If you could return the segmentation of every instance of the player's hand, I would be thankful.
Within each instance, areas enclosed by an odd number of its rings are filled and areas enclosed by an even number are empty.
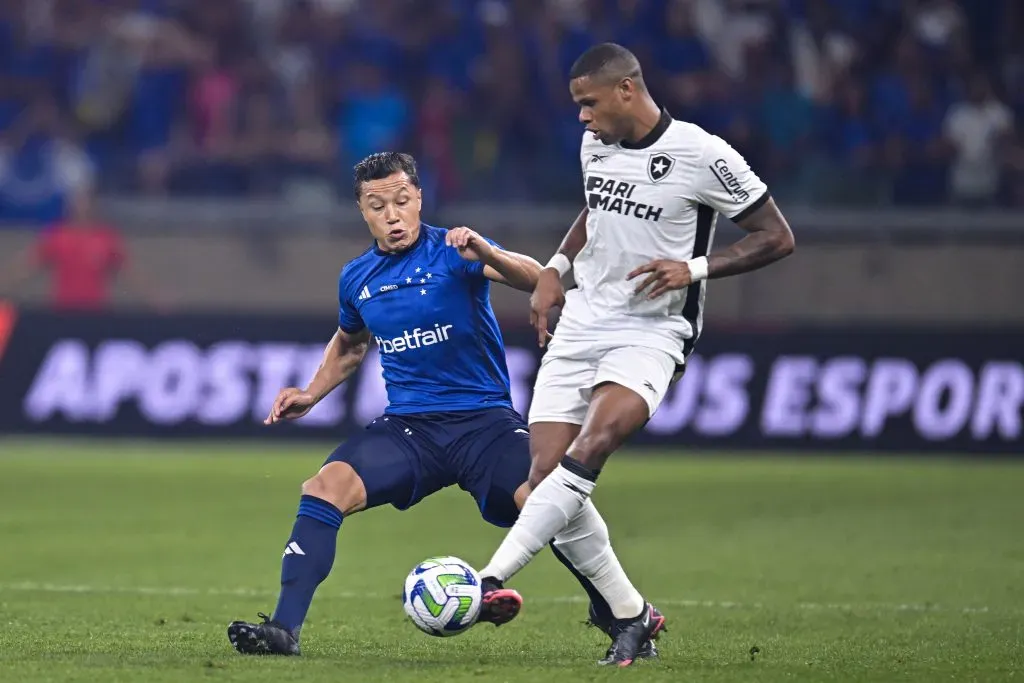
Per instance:
[[[627,275],[627,280],[632,280],[644,274],[649,274],[635,289],[635,293],[639,295],[653,285],[652,289],[647,295],[647,299],[653,299],[669,291],[685,288],[693,282],[688,263],[664,259],[659,259],[637,268]]]
[[[494,247],[476,232],[467,227],[458,227],[448,231],[446,235],[446,244],[456,248],[462,258],[472,261],[480,261],[486,263],[493,252]]]
[[[292,387],[281,390],[276,398],[268,416],[264,421],[264,425],[271,425],[284,420],[294,420],[306,415],[316,403],[315,397],[311,393]]]
[[[552,268],[544,268],[539,274],[537,283],[530,298],[531,314],[530,313],[531,323],[538,333],[538,344],[542,348],[546,345],[547,339],[551,336],[548,330],[548,314],[552,308],[564,306],[565,300],[565,292],[558,272]]]

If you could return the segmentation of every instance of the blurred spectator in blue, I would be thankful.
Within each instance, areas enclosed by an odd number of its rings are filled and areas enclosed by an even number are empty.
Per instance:
[[[712,60],[704,41],[697,31],[691,5],[685,2],[671,2],[666,5],[663,17],[663,35],[658,37],[652,51],[652,63],[661,71],[674,77],[692,73],[703,73],[712,67]],[[577,57],[580,52],[574,52]]]
[[[896,204],[909,205],[927,204],[943,194],[946,177],[946,162],[948,149],[943,138],[944,108],[938,101],[928,80],[920,79],[910,85],[909,109],[904,120],[890,124],[883,132],[886,137],[886,155],[894,171],[893,200]]]
[[[473,191],[479,198],[492,199],[510,198],[527,199],[544,185],[536,183],[538,176],[534,173],[545,171],[538,163],[543,157],[544,139],[548,132],[543,111],[527,105],[533,96],[526,43],[521,34],[511,30],[511,16],[493,4],[483,19],[485,26],[485,52],[474,75],[474,99],[477,105],[473,113],[477,130],[472,165],[477,170],[471,179]],[[552,31],[535,43],[536,49],[547,50],[552,46],[546,39],[564,27],[559,23],[551,22]],[[567,81],[563,76],[562,102],[569,100]],[[550,89],[551,97],[558,96]],[[576,146],[578,159],[578,140]]]
[[[40,31],[30,32],[24,20],[27,10],[27,0],[9,0],[0,4],[0,130],[4,130],[15,122],[29,101],[43,92],[53,92],[58,77],[56,57],[53,46],[46,35],[40,35]]]
[[[730,80],[718,74],[707,74],[698,79],[699,91],[695,101],[682,116],[708,131],[725,139],[745,156],[756,154],[750,114],[736,93],[737,85]]]
[[[0,217],[3,221],[33,224],[44,224],[57,221],[78,204],[86,202],[91,196],[94,188],[94,170],[88,158],[68,133],[55,103],[48,95],[40,95],[4,133],[0,147]]]
[[[897,129],[910,115],[910,91],[913,83],[928,76],[920,49],[911,36],[902,36],[893,47],[891,63],[876,75],[871,82],[871,100],[873,119],[885,130]]]
[[[842,166],[862,172],[870,172],[878,160],[878,132],[872,123],[868,109],[866,93],[862,84],[852,80],[842,82],[837,89],[836,101],[823,114],[823,131],[828,150],[836,161]]]
[[[871,120],[865,87],[853,78],[836,83],[833,101],[822,110],[820,120],[823,151],[829,161],[827,177],[822,179],[822,190],[827,197],[843,203],[875,197],[879,180],[878,172],[881,167],[879,132]]]
[[[815,109],[813,103],[796,88],[792,71],[788,64],[775,62],[767,65],[766,73],[761,77],[764,81],[758,104],[757,123],[764,138],[764,157],[761,161],[765,169],[764,173],[777,194],[798,192],[801,179],[802,164],[808,159],[815,120]]]
[[[342,97],[336,120],[341,156],[346,167],[351,167],[356,161],[377,151],[400,149],[405,145],[411,118],[411,106],[406,94],[392,84],[381,66],[371,62],[362,62],[351,65],[341,83]]]
[[[271,92],[260,90],[248,94],[243,101],[238,131],[232,146],[228,151],[227,159],[243,180],[244,192],[250,195],[276,195],[282,186],[284,175],[287,171],[286,154],[288,139],[283,123],[283,116]]]
[[[1013,195],[1011,173],[1001,175],[998,143],[1024,114],[1024,5],[1016,0],[276,0],[3,0],[0,4],[0,130],[8,128],[40,93],[53,97],[97,170],[102,190],[220,194],[276,193],[338,185],[339,171],[370,151],[407,147],[421,156],[424,182],[439,199],[567,200],[578,193],[578,153],[582,131],[566,85],[569,66],[591,44],[612,39],[636,50],[653,93],[677,117],[695,122],[736,145],[780,192],[817,201],[823,196],[864,202],[883,194],[903,203],[958,201],[987,203]],[[978,70],[990,75],[1002,98],[980,103],[957,88]],[[847,177],[853,193],[816,193],[806,180],[824,169],[824,177]],[[937,144],[936,121],[947,108],[943,145]],[[936,187],[944,163],[951,164],[948,187]],[[18,161],[18,174],[30,173],[30,149]],[[894,186],[873,192],[889,175]],[[339,189],[348,193],[347,169]],[[978,168],[991,160],[988,176]]]

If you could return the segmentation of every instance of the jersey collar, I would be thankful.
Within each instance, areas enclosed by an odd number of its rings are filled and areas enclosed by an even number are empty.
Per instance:
[[[624,140],[620,142],[620,147],[627,149],[645,149],[656,143],[667,130],[674,119],[665,108],[662,108],[660,117],[657,123],[651,131],[640,140],[636,142],[631,142]]]

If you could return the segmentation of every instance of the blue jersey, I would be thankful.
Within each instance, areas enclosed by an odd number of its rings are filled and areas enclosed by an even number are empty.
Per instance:
[[[512,407],[502,336],[489,299],[489,285],[480,262],[464,260],[455,248],[445,245],[446,230],[421,224],[419,237],[411,248],[395,255],[384,252],[374,246],[344,266],[339,281],[339,327],[347,333],[357,333],[368,327],[378,346],[389,402],[386,414],[409,414],[475,410],[483,408]]]

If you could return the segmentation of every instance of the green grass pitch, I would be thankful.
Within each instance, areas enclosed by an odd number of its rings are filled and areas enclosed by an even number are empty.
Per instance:
[[[317,469],[327,449],[308,445],[266,446],[0,440],[0,681],[195,682],[261,681],[314,683],[344,681],[584,681],[622,679],[661,681],[1024,681],[1024,465],[968,460],[759,456],[652,457],[629,451],[617,455],[600,480],[595,499],[608,521],[618,553],[637,585],[667,613],[670,631],[660,640],[662,659],[623,671],[599,669],[594,663],[606,646],[605,636],[581,624],[587,609],[575,582],[546,551],[514,580],[527,601],[519,620],[499,629],[481,626],[458,638],[436,639],[417,632],[401,610],[403,576],[417,561],[434,554],[454,554],[482,566],[502,535],[479,520],[469,496],[450,489],[403,514],[388,508],[353,516],[343,524],[333,573],[320,590],[303,633],[302,659],[246,659],[231,651],[224,632],[229,621],[273,610],[281,553],[293,520],[301,481]]]

